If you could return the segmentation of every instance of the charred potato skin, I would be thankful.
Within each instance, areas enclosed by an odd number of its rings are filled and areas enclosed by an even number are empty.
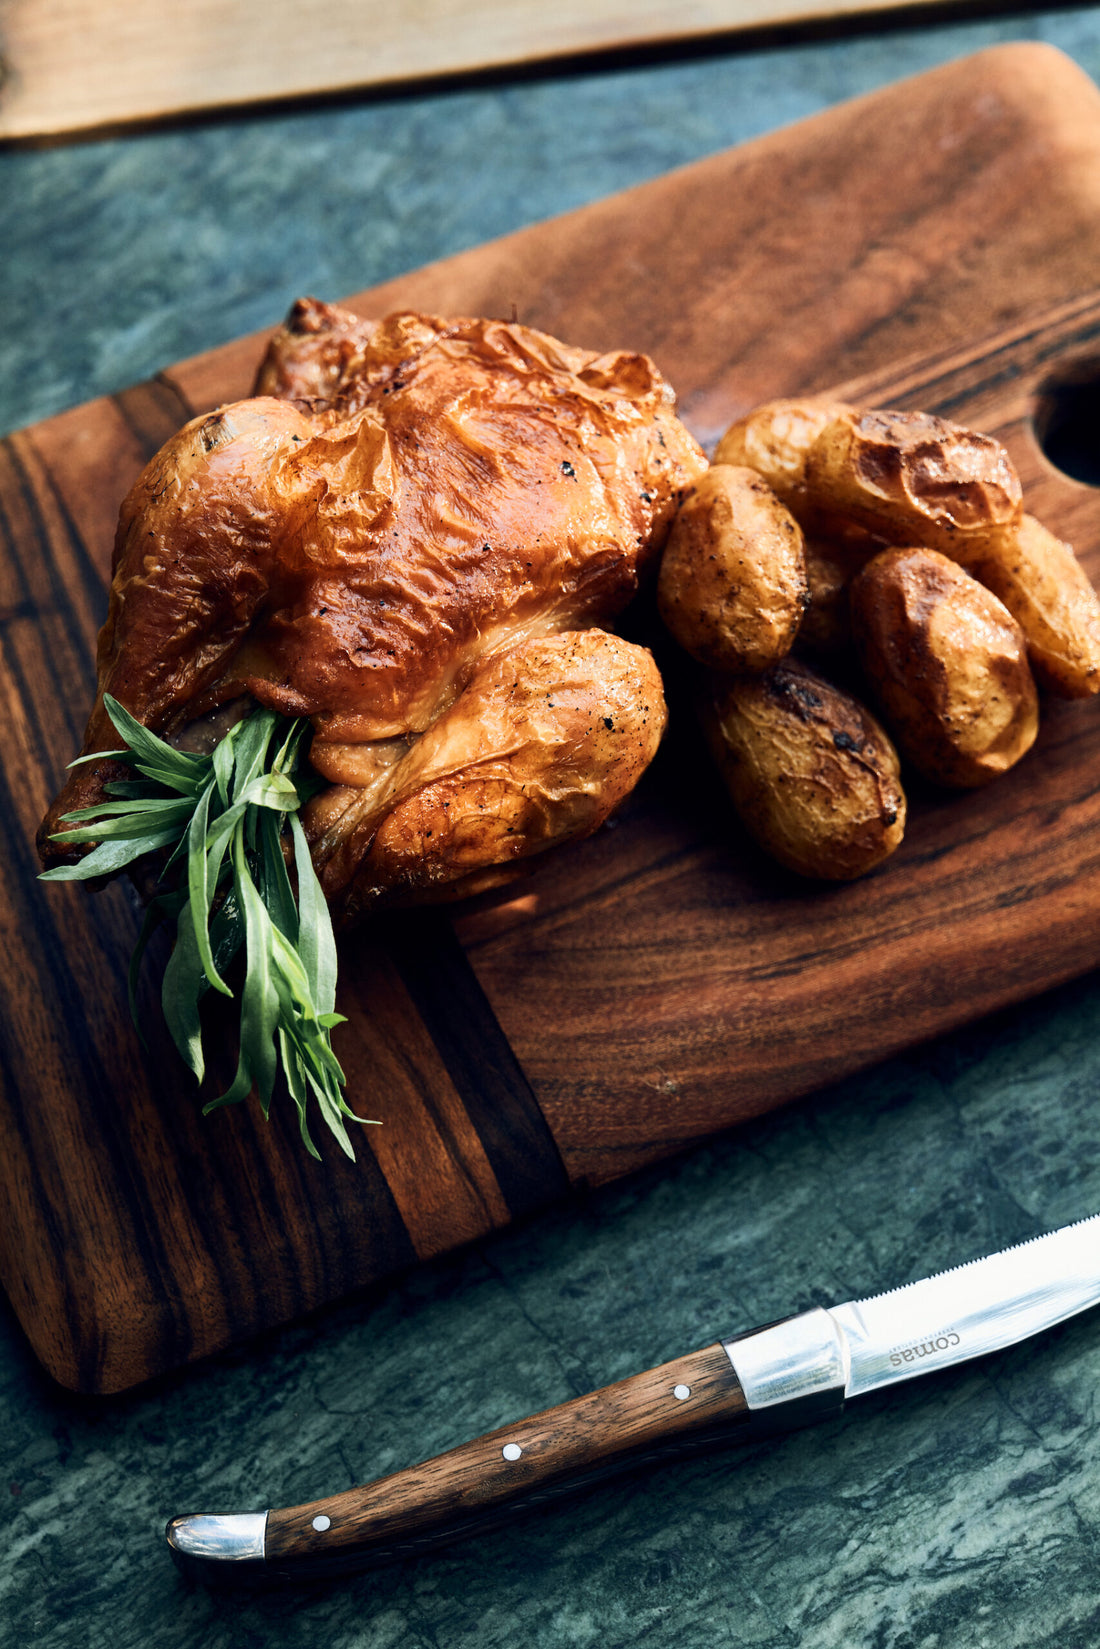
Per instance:
[[[801,876],[828,881],[850,881],[875,868],[897,848],[905,831],[906,805],[897,755],[885,730],[859,701],[828,682],[801,661],[788,659],[760,677],[715,678],[704,708],[704,722],[714,754],[740,818],[767,853]]]
[[[804,490],[810,505],[839,513],[895,545],[925,544],[957,559],[965,558],[967,543],[1016,526],[1022,513],[1022,488],[1006,449],[996,440],[926,413],[846,409],[823,426],[805,459]]]
[[[876,556],[853,580],[850,596],[853,639],[865,674],[904,758],[932,782],[956,788],[977,788],[1004,773],[1030,749],[1038,729],[1038,700],[1021,629],[1001,602],[946,555],[923,547],[889,549]]]
[[[657,589],[658,608],[669,631],[696,660],[716,670],[757,673],[767,669],[790,651],[809,601],[802,533],[794,518],[754,469],[721,464],[704,474],[682,502],[663,554]]]
[[[845,409],[824,424],[805,455],[796,511],[805,527],[815,512],[836,512],[898,547],[920,543],[948,555],[994,593],[1022,627],[1039,686],[1058,697],[1088,697],[1100,690],[1100,600],[1071,548],[1024,511],[1020,481],[1006,449],[993,438],[925,413]]]

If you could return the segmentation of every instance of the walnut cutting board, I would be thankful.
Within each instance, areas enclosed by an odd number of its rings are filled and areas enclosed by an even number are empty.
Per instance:
[[[0,882],[5,987],[0,1005],[0,1273],[38,1355],[57,1380],[86,1392],[114,1392],[507,1223],[582,1183],[598,1184],[944,1030],[1096,966],[1100,950],[1100,704],[1050,705],[1037,747],[1009,777],[973,796],[914,793],[906,843],[881,872],[849,887],[811,887],[770,866],[742,835],[700,750],[675,662],[667,659],[674,721],[661,755],[618,823],[503,895],[457,909],[392,917],[342,944],[339,1048],[356,1108],[384,1124],[361,1134],[358,1164],[306,1158],[285,1107],[266,1127],[253,1106],[202,1118],[188,1077],[156,1031],[144,1049],[128,1024],[124,974],[140,916],[126,886],[99,893],[35,881],[33,830],[83,729],[117,504],[144,460],[187,415],[246,392],[261,345],[253,338],[9,438],[0,451],[0,673],[6,729],[0,796],[10,872]],[[558,220],[421,271],[353,300],[365,314],[401,306],[518,316],[585,346],[647,349],[679,388],[683,416],[706,444],[756,400],[841,383],[870,404],[922,405],[1002,435],[1021,469],[1029,508],[1070,539],[1100,578],[1100,493],[1060,475],[1040,453],[1030,417],[1038,393],[1100,360],[1100,93],[1070,62],[1046,47],[1014,45],[962,61]]]

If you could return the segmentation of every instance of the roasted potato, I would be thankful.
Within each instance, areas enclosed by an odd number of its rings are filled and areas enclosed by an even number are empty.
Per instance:
[[[1024,514],[1017,526],[989,535],[968,551],[965,564],[974,577],[994,593],[1017,620],[1026,638],[1032,668],[1041,687],[1058,696],[1070,698],[1088,697],[1100,690],[1100,600],[1071,547],[1053,535],[1032,516]]]
[[[739,816],[764,849],[781,863],[806,877],[850,881],[875,867],[896,849],[904,832],[906,801],[899,779],[899,760],[887,734],[867,709],[798,660],[788,659],[760,677],[715,678],[704,708],[704,722],[716,757]]]
[[[780,499],[789,506],[802,495],[807,455],[822,430],[836,417],[848,410],[843,403],[803,400],[776,400],[763,404],[729,427],[715,451],[714,463],[720,465],[747,466],[762,476]]]
[[[829,523],[828,536],[812,531],[804,533],[804,548],[810,601],[796,640],[797,648],[824,662],[844,666],[852,655],[848,592],[851,581],[862,567],[883,548],[882,541],[859,530],[845,531],[839,526]]]
[[[963,789],[982,785],[1012,767],[1033,744],[1038,728],[1037,695],[1020,626],[997,598],[949,558],[933,549],[893,548],[876,556],[854,579],[850,594],[853,637],[865,673],[904,758],[934,782]]]
[[[755,470],[800,527],[809,600],[789,658],[752,677],[744,644],[718,680],[704,713],[712,745],[744,822],[776,858],[807,875],[839,878],[859,875],[885,857],[901,838],[905,810],[893,745],[869,711],[800,663],[806,656],[846,680],[858,664],[906,762],[936,783],[963,788],[980,786],[1012,767],[1033,744],[1038,728],[1037,685],[1063,697],[1084,697],[1100,691],[1100,599],[1070,548],[1023,511],[1022,486],[1006,449],[995,439],[924,412],[869,410],[812,398],[767,402],[731,426],[716,448],[715,465],[732,476]],[[686,522],[679,563],[668,561],[661,609],[673,633],[703,662],[723,666],[728,594],[701,526],[690,558]],[[752,575],[767,589],[767,541],[760,537]],[[855,750],[862,761],[857,775],[839,757]]]
[[[734,672],[761,672],[788,653],[809,600],[801,530],[761,476],[749,468],[717,464],[699,479],[679,509],[662,558],[657,591],[658,608],[669,630],[694,658],[715,669]]]
[[[804,461],[804,491],[810,507],[834,511],[896,545],[926,544],[960,560],[965,557],[967,543],[1014,526],[1023,512],[1020,481],[1004,447],[993,439],[920,412],[863,411],[847,408],[822,427]]]

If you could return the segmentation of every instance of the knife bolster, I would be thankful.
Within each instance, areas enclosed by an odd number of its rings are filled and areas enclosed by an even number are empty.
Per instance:
[[[721,1343],[745,1395],[745,1399],[757,1433],[763,1428],[784,1430],[810,1423],[843,1406],[849,1374],[847,1346],[840,1329],[827,1310],[816,1308]]]

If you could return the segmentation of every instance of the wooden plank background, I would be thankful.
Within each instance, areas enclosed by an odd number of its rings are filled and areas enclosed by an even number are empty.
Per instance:
[[[553,6],[525,0],[242,0],[0,0],[0,138],[29,138],[236,105],[336,92],[621,48],[697,39],[710,34],[881,10],[882,0],[634,0],[561,0]],[[888,0],[895,10],[919,0]]]

